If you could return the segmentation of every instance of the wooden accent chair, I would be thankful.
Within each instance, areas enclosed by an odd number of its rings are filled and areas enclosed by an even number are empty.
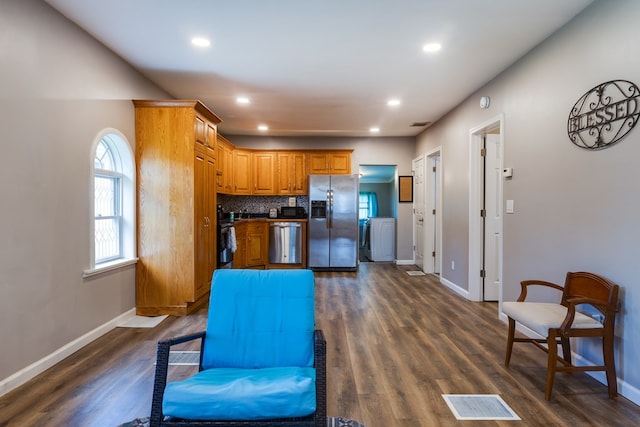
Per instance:
[[[617,384],[614,355],[614,330],[618,301],[619,287],[606,279],[595,274],[584,272],[569,272],[566,276],[564,288],[556,284],[539,280],[527,280],[521,282],[521,294],[516,302],[503,302],[503,311],[508,317],[509,322],[505,366],[509,367],[514,342],[530,342],[548,354],[545,399],[550,399],[556,371],[566,372],[587,371],[605,371],[608,385],[608,393],[610,398],[617,397]],[[603,365],[593,366],[573,366],[571,356],[570,339],[576,337],[598,337],[602,339],[603,357]],[[533,302],[525,302],[528,287],[534,285],[546,286],[563,292],[560,304]],[[516,321],[545,338],[514,338]],[[593,306],[602,316],[602,322],[575,309],[582,304]],[[562,358],[558,358],[558,343],[562,348]],[[546,347],[541,344],[546,343]]]
[[[159,342],[150,421],[150,427],[171,426],[291,426],[326,427],[326,344],[322,331],[315,328],[314,276],[312,270],[215,270],[213,277],[206,331]],[[198,373],[184,380],[167,383],[168,359],[171,345],[200,339],[200,365]]]

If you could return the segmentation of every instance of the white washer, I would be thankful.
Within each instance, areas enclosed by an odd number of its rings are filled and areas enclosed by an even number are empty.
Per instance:
[[[370,252],[368,255],[371,261],[394,261],[396,253],[396,240],[395,236],[396,232],[396,218],[379,217],[369,218],[369,242]]]

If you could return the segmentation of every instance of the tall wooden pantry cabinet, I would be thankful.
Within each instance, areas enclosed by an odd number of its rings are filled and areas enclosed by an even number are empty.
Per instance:
[[[184,315],[191,313],[207,302],[213,270],[216,266],[216,156],[217,124],[222,121],[203,104],[195,100],[134,100],[135,112],[138,203],[137,208],[137,228],[138,262],[136,270],[136,311],[138,315],[153,316],[165,314]]]

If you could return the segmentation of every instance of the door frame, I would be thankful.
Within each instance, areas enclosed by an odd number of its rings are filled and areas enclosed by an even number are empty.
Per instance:
[[[412,260],[413,264],[421,268],[422,271],[425,271],[425,265],[424,244],[425,240],[424,225],[423,221],[422,246],[422,265],[418,265],[416,254],[418,246],[418,238],[419,238],[416,225],[417,219],[416,205],[420,200],[424,200],[426,190],[426,186],[423,182],[423,194],[414,194],[412,209],[412,229],[413,243]],[[422,173],[423,179],[425,174],[425,164],[426,159],[424,154],[421,154],[412,160],[412,174],[414,181],[414,189],[418,186],[418,182],[416,178],[416,163],[422,161]]]
[[[442,211],[443,207],[442,202],[442,167],[443,163],[442,154],[442,148],[438,146],[423,155],[425,162],[425,183],[424,188],[425,212],[428,219],[427,225],[423,227],[425,231],[424,241],[425,251],[428,255],[430,262],[425,264],[424,273],[440,273],[442,269]],[[439,157],[439,166],[436,170],[435,176],[431,170],[432,164],[434,157]],[[436,191],[435,203],[430,191]],[[436,212],[435,218],[430,213],[434,208]],[[434,261],[432,254],[434,252],[438,255]],[[432,221],[435,219],[435,226]]]
[[[483,185],[484,179],[483,160],[481,155],[482,141],[483,134],[487,131],[496,128],[500,128],[500,158],[504,159],[504,114],[502,113],[469,130],[469,220],[468,253],[469,259],[468,266],[468,299],[474,301],[483,301],[483,287],[480,272],[483,267],[483,258],[484,244],[482,220],[480,213],[483,206],[484,190]],[[501,247],[498,255],[500,259],[499,265],[502,266],[503,253]],[[502,290],[499,294],[499,302],[502,302]]]

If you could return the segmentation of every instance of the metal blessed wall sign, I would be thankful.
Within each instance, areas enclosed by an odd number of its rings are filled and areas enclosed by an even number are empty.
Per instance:
[[[571,110],[568,120],[568,135],[571,141],[579,147],[591,150],[600,150],[612,145],[629,133],[637,123],[640,113],[640,91],[634,83],[624,80],[615,80],[598,85],[583,95],[575,104]]]

